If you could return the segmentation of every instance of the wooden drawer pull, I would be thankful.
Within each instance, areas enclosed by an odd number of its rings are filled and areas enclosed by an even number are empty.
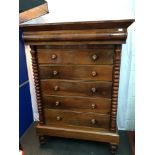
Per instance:
[[[51,58],[53,59],[53,60],[57,58],[57,55],[56,54],[52,54]]]
[[[96,124],[96,120],[94,119],[92,119],[91,122],[92,124]]]
[[[56,101],[55,104],[56,106],[60,106],[60,102],[58,101]]]
[[[54,70],[53,73],[54,76],[58,75],[58,71]]]
[[[98,56],[95,54],[91,56],[93,57],[92,58],[94,61],[97,60]]]
[[[97,89],[93,87],[91,90],[94,94],[97,90]]]
[[[92,75],[94,78],[97,74],[97,72],[93,71],[92,70]]]
[[[55,91],[58,91],[59,89],[58,85],[57,87],[56,85],[54,88]]]
[[[91,106],[93,110],[94,109],[96,108],[96,104],[92,104]]]
[[[59,116],[57,116],[56,120],[57,118],[57,121],[60,121],[62,118]]]

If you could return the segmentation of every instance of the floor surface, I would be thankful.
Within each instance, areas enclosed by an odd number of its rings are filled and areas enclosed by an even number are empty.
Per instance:
[[[111,155],[109,148],[109,145],[105,143],[88,141],[81,140],[69,139],[53,137],[48,137],[47,141],[44,145],[40,147],[38,140],[38,138],[36,135],[35,131],[35,127],[36,123],[33,123],[25,133],[20,140],[22,146],[24,151],[24,155]],[[124,131],[119,131],[120,137],[120,144],[119,146],[117,155],[131,155],[131,150],[129,144],[127,133]]]

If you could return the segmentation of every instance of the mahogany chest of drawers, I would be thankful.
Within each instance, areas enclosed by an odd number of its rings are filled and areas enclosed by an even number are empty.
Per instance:
[[[127,27],[135,20],[116,20],[114,21],[77,22],[33,25],[23,25],[19,27],[23,30],[23,37],[25,44],[30,45],[32,58],[32,63],[37,101],[39,116],[39,122],[36,128],[36,131],[39,137],[40,143],[44,142],[45,135],[90,140],[110,143],[112,151],[114,154],[119,142],[119,136],[117,130],[116,120],[117,114],[117,106],[120,68],[121,56],[121,45],[126,42],[127,34]]]

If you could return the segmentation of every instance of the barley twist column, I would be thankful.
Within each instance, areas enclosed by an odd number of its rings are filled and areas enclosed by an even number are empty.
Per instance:
[[[114,52],[114,59],[113,74],[113,79],[112,94],[111,110],[111,122],[110,127],[111,131],[115,132],[117,127],[116,122],[117,113],[118,97],[119,82],[120,68],[121,52],[121,45],[116,45]]]
[[[38,65],[37,58],[37,52],[34,46],[29,47],[31,48],[31,52],[30,50],[32,57],[32,64],[33,74],[35,87],[36,97],[38,110],[39,116],[39,125],[43,125],[44,124],[43,111],[43,110],[42,106],[41,101],[42,103],[41,98],[40,84],[39,75]]]

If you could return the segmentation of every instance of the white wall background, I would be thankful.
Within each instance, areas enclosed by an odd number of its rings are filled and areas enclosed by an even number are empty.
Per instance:
[[[122,19],[130,19],[135,17],[134,0],[116,0],[80,0],[76,1],[70,0],[47,0],[50,13],[36,19],[35,19],[25,23],[28,24],[45,23],[52,22],[50,23],[57,22],[83,21],[107,20]],[[122,52],[121,73],[120,80],[119,92],[119,96],[118,103],[119,101],[118,112],[118,128],[124,130],[135,130],[135,104],[134,73],[135,69],[134,65],[135,49],[134,40],[135,28],[135,24],[129,27],[128,34],[127,44],[123,45]],[[31,57],[28,46],[26,46],[26,55],[27,59],[28,71],[30,83],[30,87],[32,102],[34,120],[38,120],[38,114],[37,110],[35,94],[33,77],[31,65]]]

